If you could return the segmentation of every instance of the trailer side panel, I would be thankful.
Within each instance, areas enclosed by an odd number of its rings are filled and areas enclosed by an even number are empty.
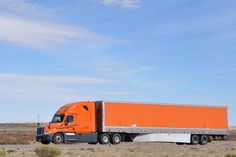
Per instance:
[[[217,106],[198,106],[165,104],[145,104],[113,102],[104,102],[104,124],[103,131],[119,132],[148,133],[163,133],[167,132],[176,133],[193,133],[191,132],[202,134],[202,133],[209,134],[222,134],[222,135],[227,133],[227,107]]]

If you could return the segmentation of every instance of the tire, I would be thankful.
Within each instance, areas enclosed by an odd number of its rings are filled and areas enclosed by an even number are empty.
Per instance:
[[[103,144],[108,144],[110,140],[110,138],[109,134],[105,133],[104,133],[100,135],[99,138],[99,143],[105,145]]]
[[[88,142],[89,145],[95,145],[99,142]]]
[[[199,136],[197,135],[192,135],[191,138],[191,144],[196,145],[199,143]]]
[[[111,144],[118,144],[122,142],[122,139],[120,134],[113,134],[111,140]]]
[[[134,135],[127,135],[124,137],[124,141],[127,142],[133,142],[133,141],[136,136]]]
[[[176,142],[177,145],[184,145],[185,143],[180,142]]]
[[[199,144],[204,145],[206,145],[208,143],[209,139],[210,138],[206,135],[202,135],[200,138]]]
[[[50,141],[44,140],[42,140],[41,143],[45,145],[50,144]]]
[[[57,133],[53,136],[53,140],[54,144],[62,144],[64,142],[64,138],[62,134],[61,133]]]

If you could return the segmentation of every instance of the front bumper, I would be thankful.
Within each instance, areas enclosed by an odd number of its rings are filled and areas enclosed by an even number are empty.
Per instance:
[[[53,134],[45,134],[47,135],[44,134],[42,135],[36,135],[36,141],[40,142],[43,141],[50,141],[51,142],[53,138]]]

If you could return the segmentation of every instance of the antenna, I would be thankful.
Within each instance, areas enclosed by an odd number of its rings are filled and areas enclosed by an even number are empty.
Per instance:
[[[39,123],[37,123],[39,127],[40,125],[40,114],[38,114],[37,117],[37,122]]]

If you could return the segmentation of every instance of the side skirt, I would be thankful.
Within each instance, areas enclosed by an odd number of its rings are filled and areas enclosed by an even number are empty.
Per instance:
[[[162,133],[158,134],[141,134],[134,138],[134,141],[150,141],[167,142],[175,142],[190,143],[191,134],[173,134]]]

